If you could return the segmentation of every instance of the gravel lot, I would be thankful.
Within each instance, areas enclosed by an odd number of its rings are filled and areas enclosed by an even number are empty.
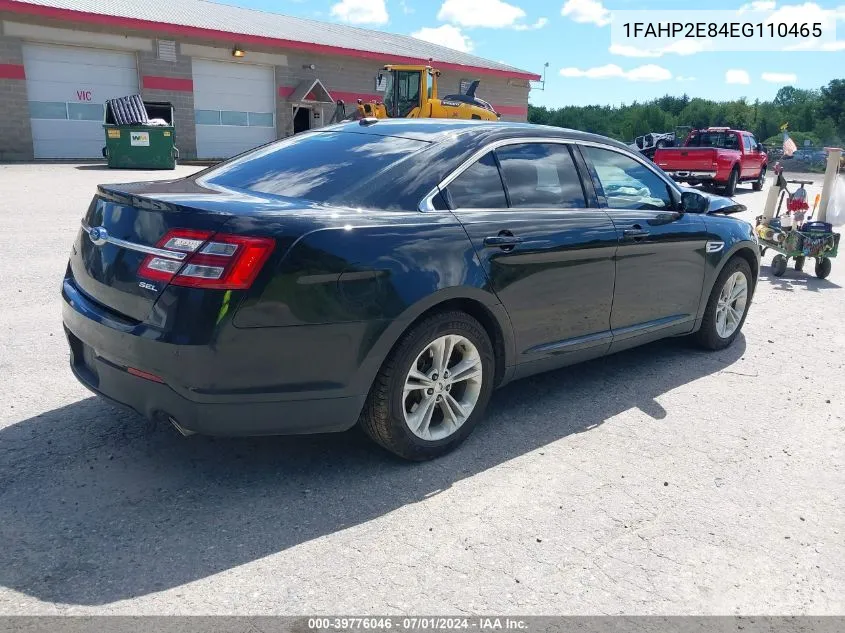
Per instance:
[[[113,172],[94,165],[0,165],[0,279],[0,387],[6,395],[0,410],[0,614],[294,614],[335,613],[703,614],[842,614],[845,610],[845,318],[845,256],[836,261],[828,281],[791,271],[776,280],[765,266],[744,332],[730,350],[704,354],[675,339],[513,384],[495,394],[487,419],[460,450],[438,461],[417,465],[398,462],[354,432],[333,436],[246,440],[184,439],[169,427],[152,427],[90,395],[70,374],[61,323],[59,284],[79,221],[98,182],[172,177],[172,172]],[[749,206],[749,220],[761,212],[764,196],[743,185],[737,197]],[[179,167],[177,177],[198,168]]]

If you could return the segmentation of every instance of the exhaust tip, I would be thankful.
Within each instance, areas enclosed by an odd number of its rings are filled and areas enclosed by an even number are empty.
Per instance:
[[[195,432],[185,428],[172,416],[168,416],[167,419],[178,432],[184,437],[188,437],[196,434]]]

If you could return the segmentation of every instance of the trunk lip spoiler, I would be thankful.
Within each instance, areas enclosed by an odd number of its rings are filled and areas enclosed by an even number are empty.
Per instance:
[[[169,250],[128,241],[114,237],[109,235],[105,227],[91,227],[82,220],[81,227],[95,245],[101,245],[107,243],[123,248],[151,255],[182,261],[188,256],[188,253]]]

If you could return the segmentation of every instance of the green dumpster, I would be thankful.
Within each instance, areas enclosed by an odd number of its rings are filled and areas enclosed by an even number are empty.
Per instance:
[[[104,124],[106,143],[103,152],[109,168],[138,169],[174,169],[179,153],[175,145],[175,128],[173,124],[173,107],[171,103],[151,102],[144,102],[150,122],[156,119],[163,120],[167,125],[136,124],[128,125],[116,125],[110,108],[106,106]]]

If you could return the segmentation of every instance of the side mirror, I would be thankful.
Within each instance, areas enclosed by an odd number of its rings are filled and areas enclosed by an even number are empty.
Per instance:
[[[757,144],[756,148],[758,152],[765,153],[766,153],[766,149],[764,145],[761,143],[757,143]]]
[[[681,194],[681,208],[684,213],[695,213],[699,214],[706,213],[709,207],[709,199],[703,195],[697,192],[686,191]]]

